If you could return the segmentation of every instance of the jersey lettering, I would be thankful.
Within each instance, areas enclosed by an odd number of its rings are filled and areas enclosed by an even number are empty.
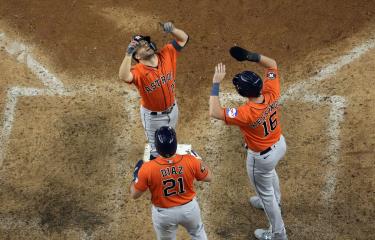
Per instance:
[[[145,86],[145,91],[148,93],[150,93],[154,91],[158,88],[162,87],[162,85],[164,85],[172,79],[172,72],[170,72],[166,74],[166,76],[163,75],[158,78],[152,82],[148,85]]]
[[[134,186],[137,190],[145,191],[149,189],[151,193],[151,201],[156,206],[166,208],[178,206],[187,203],[195,197],[194,180],[203,180],[207,175],[210,172],[203,166],[202,161],[189,154],[182,155],[176,154],[174,157],[166,159],[158,156],[157,158],[144,164],[140,170],[138,176],[139,180]]]
[[[276,115],[276,110],[269,118],[269,125],[270,127],[267,126],[267,121],[264,121],[262,125],[264,129],[264,136],[267,137],[265,136],[269,135],[269,127],[271,131],[275,130],[277,125],[277,118],[275,117]]]
[[[265,122],[268,115],[270,113],[277,109],[277,108],[279,104],[277,100],[267,107],[267,108],[263,113],[261,117],[259,117],[256,121],[251,124],[251,128],[257,128],[257,127]]]
[[[167,179],[162,182],[164,187],[163,192],[164,196],[167,197],[172,196],[177,194],[181,194],[185,193],[185,189],[184,184],[183,177],[179,177],[177,180],[177,188],[179,189],[176,189],[176,179],[170,178],[172,179]]]
[[[161,173],[163,177],[165,177],[169,176],[173,174],[178,175],[182,175],[183,173],[183,166],[177,166],[177,168],[176,170],[176,166],[171,166],[173,167],[168,167],[160,170]]]

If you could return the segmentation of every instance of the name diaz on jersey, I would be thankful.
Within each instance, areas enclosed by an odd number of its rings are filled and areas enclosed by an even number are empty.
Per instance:
[[[171,166],[173,167],[168,167],[160,170],[161,173],[163,177],[165,177],[173,174],[178,175],[184,174],[183,173],[183,166]]]

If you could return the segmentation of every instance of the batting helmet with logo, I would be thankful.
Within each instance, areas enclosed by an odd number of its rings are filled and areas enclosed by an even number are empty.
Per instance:
[[[155,132],[155,146],[158,153],[162,156],[166,158],[168,158],[172,156],[176,153],[177,147],[177,139],[175,131],[172,127],[166,126],[164,126],[160,128]]]
[[[240,73],[235,75],[232,81],[237,91],[241,96],[246,97],[259,97],[263,86],[263,82],[260,76],[255,73],[251,71],[244,71]]]

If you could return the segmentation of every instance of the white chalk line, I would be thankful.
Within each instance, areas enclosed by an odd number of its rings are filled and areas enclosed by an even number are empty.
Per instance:
[[[4,34],[0,32],[0,47],[5,45],[5,50],[12,55],[18,55],[17,60],[21,62],[26,62],[27,66],[33,70],[32,72],[37,75],[48,88],[53,92],[62,94],[65,91],[61,82],[50,73],[26,52],[22,45],[13,44],[17,47],[11,47],[6,41],[4,45]],[[283,95],[285,99],[290,96],[291,97],[300,95],[306,87],[313,86],[315,82],[324,80],[330,76],[332,76],[342,67],[358,58],[374,46],[374,41],[372,40],[365,44],[354,49],[350,55],[350,53],[342,58],[340,60],[337,64],[333,64],[325,68],[316,76],[310,79],[312,82],[310,85],[309,81],[304,81],[293,86]],[[3,131],[1,138],[1,151],[5,141],[9,136],[14,116],[15,107],[16,105],[18,96],[25,96],[16,94],[12,91],[8,91],[8,100],[5,109]],[[338,139],[339,126],[339,121],[342,117],[340,109],[339,104],[333,102],[330,117],[330,122],[335,123],[337,127],[333,127],[329,134],[331,139]],[[25,93],[28,96],[48,95],[52,93],[44,89],[25,88],[21,92]],[[304,100],[306,101],[321,102],[322,97],[311,95],[305,95]],[[223,98],[231,101],[243,101],[243,99],[229,93]],[[337,140],[337,144],[331,144],[329,148],[329,152],[338,153],[340,142]],[[329,192],[334,190],[334,178],[328,178],[331,179],[328,189],[333,188]],[[128,104],[125,104],[126,109],[131,112],[133,112],[133,107]],[[3,151],[0,154],[0,169],[3,157]],[[18,51],[11,50],[13,49],[18,49]],[[341,102],[345,104],[345,100]],[[130,114],[130,116],[134,116],[134,114]]]
[[[329,117],[327,134],[330,139],[330,144],[327,150],[328,164],[325,176],[325,185],[321,192],[322,197],[327,208],[331,203],[332,197],[335,193],[337,169],[336,165],[339,159],[340,142],[340,133],[341,131],[340,124],[344,119],[344,111],[346,104],[346,99],[342,96],[325,96],[313,94],[307,89],[315,87],[322,81],[334,76],[343,67],[360,58],[360,57],[371,49],[375,47],[375,38],[374,36],[360,45],[354,48],[346,54],[339,58],[334,60],[332,63],[323,68],[315,75],[305,80],[292,85],[281,96],[280,102],[283,103],[287,100],[300,100],[304,102],[311,102],[318,105],[325,104],[329,105],[331,108]],[[245,100],[237,94],[231,93],[223,93],[220,98],[224,103],[233,102],[242,102]]]
[[[48,89],[55,91],[58,93],[64,93],[64,86],[62,82],[56,77],[52,74],[36,60],[34,59],[32,55],[28,53],[28,48],[23,44],[16,41],[10,39],[5,36],[6,33],[0,32],[0,47],[5,49],[7,53],[11,55],[11,56],[15,56],[17,60],[21,63],[25,64],[31,71],[33,73],[39,78]]]
[[[346,54],[339,58],[334,60],[332,63],[323,68],[315,75],[304,81],[291,85],[285,93],[281,96],[281,101],[285,101],[287,99],[293,99],[297,96],[299,96],[307,94],[307,89],[314,86],[321,81],[334,76],[341,68],[349,64],[359,58],[371,49],[375,47],[375,38],[374,36],[360,45],[354,48]]]
[[[0,32],[0,48],[3,48],[10,55],[16,58],[20,63],[25,64],[30,71],[46,86],[46,89],[32,88],[15,86],[8,89],[7,94],[7,98],[4,111],[3,120],[3,125],[0,137],[0,169],[1,169],[4,161],[7,144],[9,140],[15,116],[16,108],[18,97],[43,96],[73,96],[78,93],[81,94],[96,94],[98,90],[97,86],[91,85],[84,85],[65,88],[62,82],[37,61],[33,57],[28,51],[28,48],[23,44],[5,37],[5,33]],[[120,202],[124,202],[123,198],[125,197],[123,189],[122,175],[125,167],[122,163],[121,166],[117,166],[117,170],[116,175],[118,175],[119,183],[115,188],[116,202],[115,201],[117,215],[121,215],[120,206]],[[133,105],[128,103],[135,101],[138,96],[135,90],[125,90],[127,94],[125,102],[125,110],[128,114],[130,121],[135,122],[135,111]],[[8,226],[18,227],[23,225],[21,220],[13,219],[8,219]],[[81,238],[87,240],[94,239],[94,233],[88,233],[84,231]],[[125,139],[132,138],[128,133],[122,134]],[[118,86],[114,84],[107,84],[106,87],[111,87],[112,85],[118,89]],[[116,228],[119,232],[119,227],[116,222]]]
[[[24,96],[39,96],[43,95],[52,96],[58,94],[57,93],[48,89],[40,89],[34,88],[20,87],[16,86],[11,88],[7,91],[7,98],[4,111],[3,120],[3,126],[0,137],[0,168],[2,167],[3,161],[5,157],[5,153],[6,147],[12,128],[15,114],[16,110],[16,105],[19,97]]]

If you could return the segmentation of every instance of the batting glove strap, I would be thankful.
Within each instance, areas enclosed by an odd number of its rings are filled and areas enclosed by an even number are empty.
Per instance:
[[[133,44],[129,44],[127,50],[126,49],[127,54],[131,55],[134,54],[135,50],[136,52],[136,48]]]
[[[137,182],[138,178],[138,173],[140,169],[143,164],[143,160],[139,160],[136,165],[134,169],[133,176],[133,181]]]

